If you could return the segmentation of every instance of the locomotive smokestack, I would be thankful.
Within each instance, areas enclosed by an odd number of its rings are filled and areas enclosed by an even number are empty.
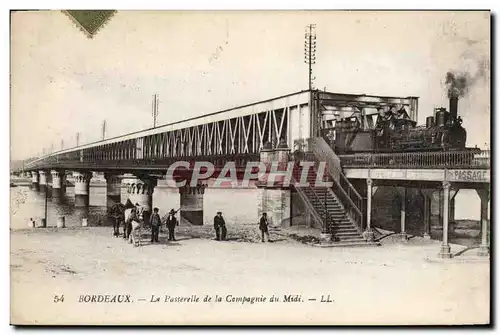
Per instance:
[[[455,118],[456,119],[458,115],[458,96],[452,95],[449,99],[449,110],[451,118]]]
[[[426,119],[426,128],[430,128],[434,126],[434,117],[432,116],[428,116]]]

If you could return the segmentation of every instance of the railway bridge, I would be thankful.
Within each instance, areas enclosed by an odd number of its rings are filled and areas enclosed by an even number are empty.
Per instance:
[[[321,229],[323,240],[333,245],[376,244],[371,223],[372,207],[372,196],[379,186],[393,185],[401,197],[401,237],[406,239],[405,218],[406,188],[418,188],[425,199],[424,235],[428,234],[430,197],[434,191],[441,192],[440,200],[443,240],[439,256],[451,257],[448,241],[448,223],[450,203],[459,188],[475,188],[481,199],[482,240],[479,253],[488,255],[487,225],[490,173],[489,152],[482,152],[472,159],[467,152],[408,153],[391,155],[385,154],[337,155],[322,135],[325,129],[333,129],[337,118],[355,114],[368,125],[372,123],[380,109],[404,109],[412,120],[418,120],[418,97],[391,97],[334,93],[314,90],[308,90],[173,123],[48,154],[25,165],[23,171],[31,173],[33,186],[42,189],[51,185],[52,192],[56,197],[63,192],[67,177],[71,172],[75,190],[75,206],[89,206],[89,183],[93,172],[103,173],[106,179],[109,205],[122,200],[119,195],[122,185],[126,186],[129,199],[151,211],[155,190],[162,188],[163,196],[155,201],[154,206],[162,208],[180,206],[181,218],[193,224],[209,224],[216,211],[224,208],[225,217],[236,222],[256,223],[262,212],[267,212],[273,226],[297,224],[296,217],[301,216],[307,225]]]

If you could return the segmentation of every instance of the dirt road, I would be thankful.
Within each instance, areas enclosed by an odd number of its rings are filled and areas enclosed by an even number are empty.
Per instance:
[[[484,261],[461,262],[457,260],[447,262],[433,261],[439,250],[438,242],[402,244],[388,240],[378,247],[341,248],[317,248],[275,235],[275,243],[259,243],[258,239],[237,237],[225,242],[213,241],[210,230],[179,231],[178,241],[166,243],[163,233],[159,244],[135,248],[122,239],[111,237],[111,228],[79,228],[75,229],[36,231],[11,231],[11,319],[12,323],[65,324],[456,324],[486,323],[489,319],[489,264]]]

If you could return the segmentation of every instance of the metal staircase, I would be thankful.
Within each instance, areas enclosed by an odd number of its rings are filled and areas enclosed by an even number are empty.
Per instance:
[[[363,199],[343,174],[340,168],[340,162],[334,152],[322,138],[309,139],[309,151],[304,154],[303,161],[314,162],[314,167],[310,168],[307,175],[307,184],[300,182],[303,167],[296,162],[293,173],[293,179],[294,187],[302,200],[311,213],[313,218],[322,228],[322,232],[332,235],[331,244],[340,246],[359,245],[370,245],[374,243],[367,242],[363,236]],[[316,180],[330,181],[333,187],[320,186],[316,185]],[[318,172],[319,162],[326,162],[326,169]]]

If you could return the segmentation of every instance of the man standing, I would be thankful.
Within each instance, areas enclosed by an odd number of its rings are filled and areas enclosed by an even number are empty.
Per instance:
[[[125,205],[124,218],[124,235],[123,237],[127,240],[129,239],[131,231],[132,231],[132,221],[131,217],[132,211],[136,209],[135,208],[133,204],[131,203],[129,199],[128,199]]]
[[[168,240],[171,241],[176,241],[175,236],[175,227],[179,225],[178,221],[175,217],[176,211],[173,209],[171,209],[167,218],[166,223],[169,232],[169,236]]]
[[[261,230],[262,236],[262,242],[265,242],[265,234],[267,237],[268,243],[269,241],[268,222],[267,217],[267,213],[263,212],[262,216],[259,223],[259,229]]]
[[[130,226],[131,230],[129,234],[129,243],[133,243],[134,247],[140,245],[141,233],[141,223],[138,221],[140,220],[137,214],[137,212],[136,208],[132,208],[130,214],[126,220],[130,221]]]
[[[155,207],[153,210],[153,214],[150,217],[150,221],[149,221],[151,228],[151,243],[158,242],[159,242],[159,229],[161,224],[161,220],[159,215],[158,213],[159,209]]]
[[[224,218],[222,216],[222,212],[218,211],[216,216],[214,218],[214,226],[216,233],[216,240],[220,241],[221,240],[225,240],[226,238],[227,231]]]
[[[121,207],[123,205],[119,204],[115,204],[109,209],[108,213],[109,217],[113,220],[113,234],[115,237],[119,237],[120,233],[119,234],[119,229],[122,219],[122,215],[123,211]]]
[[[143,213],[144,208],[140,205],[138,204],[140,203],[136,203],[135,206],[136,210],[136,214],[139,219],[143,219],[142,215]]]

